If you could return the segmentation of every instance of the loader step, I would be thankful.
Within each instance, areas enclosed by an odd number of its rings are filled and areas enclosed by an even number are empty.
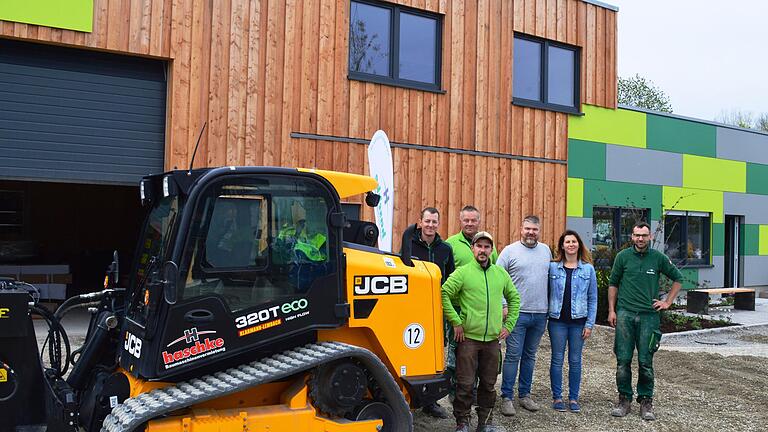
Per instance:
[[[361,361],[377,382],[395,415],[392,431],[410,432],[413,428],[412,413],[399,387],[385,366],[375,355],[366,349],[338,342],[320,342],[289,350],[273,356],[209,375],[176,384],[172,386],[154,390],[126,400],[114,408],[104,421],[101,432],[130,432],[156,417],[184,408],[270,382],[276,381],[338,359],[352,357]]]

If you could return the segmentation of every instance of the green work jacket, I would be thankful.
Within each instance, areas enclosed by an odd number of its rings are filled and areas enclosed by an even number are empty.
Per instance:
[[[643,252],[639,252],[632,246],[618,253],[615,258],[610,277],[610,285],[618,287],[618,293],[616,309],[634,312],[651,312],[655,310],[652,305],[654,299],[658,299],[659,293],[659,283],[660,275],[663,274],[673,281],[682,282],[682,274],[666,255],[650,247]]]

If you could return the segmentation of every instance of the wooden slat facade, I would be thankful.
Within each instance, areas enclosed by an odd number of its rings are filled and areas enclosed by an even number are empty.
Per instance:
[[[442,93],[432,93],[347,79],[349,0],[253,0],[94,0],[94,24],[92,34],[0,21],[0,36],[168,59],[170,63],[166,145],[166,168],[187,167],[202,123],[208,122],[194,166],[241,165],[299,166],[368,173],[365,145],[335,141],[333,137],[369,139],[378,128],[385,131],[392,142],[434,147],[436,151],[395,148],[395,233],[416,220],[420,208],[433,204],[443,212],[442,235],[458,231],[457,211],[465,204],[474,204],[483,210],[485,228],[496,234],[500,246],[517,239],[522,216],[533,212],[543,216],[543,240],[551,243],[566,224],[566,164],[444,152],[440,149],[468,150],[567,161],[567,114],[512,105],[512,52],[514,31],[581,46],[581,103],[616,108],[616,12],[578,0],[403,0],[396,3],[443,14]],[[323,135],[327,140],[290,138],[292,133]],[[363,216],[373,218],[368,209]]]

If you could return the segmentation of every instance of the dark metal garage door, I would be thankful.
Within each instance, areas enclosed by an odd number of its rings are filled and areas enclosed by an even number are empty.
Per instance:
[[[163,171],[166,87],[165,65],[162,61],[0,39],[0,179],[21,179],[91,183],[135,184],[142,175]]]

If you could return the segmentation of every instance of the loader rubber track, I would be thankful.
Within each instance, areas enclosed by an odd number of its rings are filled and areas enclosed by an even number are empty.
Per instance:
[[[290,350],[256,361],[223,371],[182,382],[169,387],[154,390],[126,400],[111,411],[104,421],[101,432],[131,432],[153,419],[180,409],[241,391],[249,388],[285,378],[335,360],[350,357],[357,359],[363,363],[381,388],[384,396],[395,414],[395,420],[391,430],[398,432],[411,432],[413,428],[412,414],[400,388],[379,358],[366,349],[338,342],[319,342]]]

